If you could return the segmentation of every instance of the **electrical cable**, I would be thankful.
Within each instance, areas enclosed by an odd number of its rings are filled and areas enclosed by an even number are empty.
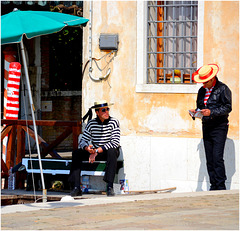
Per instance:
[[[107,56],[110,56],[112,54],[118,52],[113,50],[108,53],[104,55],[100,58],[99,59],[95,58],[92,58],[86,62],[83,72],[82,77],[85,71],[86,65],[92,60],[94,61],[99,71],[102,71],[106,69],[112,61],[113,60],[115,56],[111,57],[112,58],[108,61],[106,60]],[[110,75],[111,71],[111,69],[109,68],[106,74],[104,75],[106,76],[98,77],[97,78],[92,75],[92,67],[90,67],[89,70],[89,76],[92,80],[97,81],[99,81],[105,79]],[[104,58],[105,58],[105,60],[107,64],[102,68],[100,68],[97,62],[98,61],[99,61]]]

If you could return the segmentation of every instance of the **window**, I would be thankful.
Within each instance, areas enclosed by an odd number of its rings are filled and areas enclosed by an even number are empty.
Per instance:
[[[192,74],[197,68],[197,48],[198,14],[198,5],[197,1],[148,1],[147,4],[147,83],[150,84],[167,84],[165,83],[174,84],[178,83],[185,84],[192,84]]]

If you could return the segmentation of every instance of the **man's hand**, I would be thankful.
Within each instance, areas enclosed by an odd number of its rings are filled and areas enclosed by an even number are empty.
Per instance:
[[[189,111],[194,114],[196,113],[196,110],[194,109],[190,109]],[[189,115],[191,116],[190,112]]]
[[[89,159],[89,163],[94,163],[95,162],[95,158],[97,155],[97,153],[92,153],[94,154],[90,154]]]
[[[97,148],[98,152],[98,153],[102,153],[103,151],[103,150],[101,147]]]
[[[88,145],[90,146],[85,147],[85,150],[89,152],[90,154],[94,154],[95,153],[95,149],[93,149],[93,145]]]
[[[210,116],[211,112],[209,109],[202,109],[201,112],[203,115],[204,116]]]

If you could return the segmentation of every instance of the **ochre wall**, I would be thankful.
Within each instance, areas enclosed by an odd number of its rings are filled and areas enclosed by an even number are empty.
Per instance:
[[[209,1],[205,3],[204,11],[205,9],[204,26],[204,63],[210,63],[215,62],[220,66],[220,70],[218,76],[220,80],[228,85],[232,92],[232,105],[233,109],[229,116],[230,123],[228,136],[232,138],[239,138],[239,1]]]
[[[118,179],[128,179],[129,190],[150,190],[173,187],[177,188],[176,192],[200,191],[210,189],[207,174],[201,128],[201,120],[192,120],[188,113],[188,109],[195,108],[197,94],[176,94],[146,93],[136,93],[137,77],[143,77],[139,74],[138,57],[141,38],[137,37],[139,25],[137,21],[137,15],[142,9],[137,1],[93,1],[92,46],[93,57],[100,58],[108,52],[99,50],[99,33],[118,33],[120,42],[118,51],[110,65],[111,73],[108,79],[96,82],[89,78],[88,73],[89,65],[86,69],[83,80],[83,87],[82,110],[84,115],[95,100],[105,99],[116,104],[111,107],[111,115],[119,119],[121,127],[121,135],[122,158],[124,162],[124,167],[118,175]],[[202,63],[217,62],[220,66],[219,78],[229,86],[233,93],[233,111],[230,117],[230,129],[225,148],[225,159],[227,178],[227,189],[239,189],[239,140],[238,133],[239,125],[238,100],[239,96],[238,89],[239,82],[238,69],[239,62],[238,51],[238,2],[210,2],[205,4],[205,11],[203,55]],[[84,64],[89,60],[89,24],[84,30]],[[93,63],[93,77],[105,76],[106,70],[97,72],[97,67]],[[90,2],[84,2],[84,17],[89,18],[89,10]],[[220,13],[211,11],[212,7],[224,11],[224,20],[219,20]],[[103,68],[104,60],[97,63]],[[216,34],[223,34],[222,41]],[[232,5],[231,10],[227,10],[228,4]],[[201,58],[202,48],[198,50]],[[199,11],[202,11],[202,4]]]
[[[119,33],[119,49],[110,65],[111,73],[108,79],[98,82],[92,81],[88,75],[88,66],[83,79],[83,113],[85,113],[95,100],[106,99],[116,104],[111,109],[111,114],[120,120],[121,126],[121,134],[125,136],[130,135],[140,135],[182,137],[201,137],[201,121],[197,120],[193,121],[189,116],[187,111],[191,108],[195,108],[196,94],[173,94],[151,93],[135,93],[137,74],[137,2],[133,1],[116,1],[112,2],[104,1],[93,1],[92,44],[93,57],[98,58],[106,54],[107,52],[99,50],[99,37],[100,33]],[[239,107],[238,103],[239,95],[238,91],[239,79],[238,34],[238,2],[205,2],[204,43],[204,63],[217,62],[220,66],[219,78],[229,86],[233,93],[233,111],[230,117],[230,127],[229,136],[232,138],[238,138],[239,123]],[[88,30],[89,24],[84,30],[84,51],[85,63],[89,57]],[[84,2],[84,17],[89,17],[89,2]],[[104,75],[106,71],[98,72],[95,64],[92,65],[94,69],[93,74],[95,77]],[[103,67],[104,61],[98,63]]]

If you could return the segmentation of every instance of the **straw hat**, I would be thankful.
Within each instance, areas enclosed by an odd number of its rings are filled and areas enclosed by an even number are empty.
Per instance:
[[[200,68],[195,72],[194,72],[192,76],[193,76],[194,81],[198,83],[203,83],[208,81],[217,75],[217,74],[219,70],[219,68],[217,64],[207,64],[209,65],[205,65]]]
[[[94,106],[90,107],[93,109],[97,109],[105,107],[108,107],[114,104],[112,103],[109,104],[106,100],[100,100],[102,101],[94,102]]]

